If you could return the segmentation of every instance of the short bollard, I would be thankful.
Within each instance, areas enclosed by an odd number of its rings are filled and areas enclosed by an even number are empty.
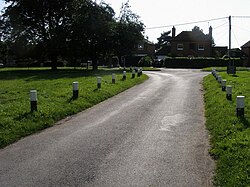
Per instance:
[[[115,74],[113,72],[112,77],[112,84],[115,84],[116,80],[115,82]]]
[[[218,75],[219,74],[215,73],[215,78],[217,82],[218,79]]]
[[[229,85],[227,86],[226,87],[226,97],[228,100],[232,100],[232,87],[233,86]]]
[[[132,70],[132,79],[136,78],[135,77],[135,70]]]
[[[226,80],[224,78],[221,82],[221,85],[222,91],[226,91]]]
[[[126,80],[126,71],[123,71],[123,80]]]
[[[236,112],[237,117],[244,117],[244,104],[245,106],[244,102],[245,96],[237,96],[237,99]]]
[[[37,91],[35,90],[30,90],[30,100],[31,112],[36,111],[37,111]]]
[[[79,95],[78,84],[78,82],[73,82],[73,99],[77,99]]]
[[[137,76],[140,77],[141,75],[141,69],[138,69]]]
[[[101,77],[97,77],[97,88],[100,89],[101,87]]]
[[[221,75],[220,77],[219,75],[217,79],[220,84],[222,80],[222,79]]]
[[[215,78],[216,70],[214,69],[212,69],[212,73]]]

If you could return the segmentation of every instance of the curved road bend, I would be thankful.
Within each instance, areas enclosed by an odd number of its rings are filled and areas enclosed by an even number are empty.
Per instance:
[[[163,69],[162,72],[146,72],[151,77],[148,81],[130,89],[67,120],[59,121],[60,124],[36,134],[23,139],[5,148],[0,151],[0,187],[22,186],[26,187],[37,186],[75,186],[124,187],[138,186],[145,187],[149,186],[200,187],[211,186],[210,178],[212,174],[214,166],[208,155],[208,134],[205,128],[201,80],[207,74],[198,70]]]

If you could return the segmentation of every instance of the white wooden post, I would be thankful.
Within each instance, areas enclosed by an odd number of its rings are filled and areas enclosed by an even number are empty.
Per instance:
[[[101,87],[101,77],[97,77],[97,88],[100,89]]]
[[[132,78],[135,78],[135,70],[132,70]]]
[[[245,96],[237,96],[237,99],[236,112],[237,117],[244,117],[244,109],[245,103],[244,102]]]
[[[221,83],[222,89],[222,91],[226,91],[226,80],[224,78]]]
[[[36,111],[37,111],[37,91],[35,90],[30,90],[30,100],[31,112]]]
[[[222,77],[220,76],[218,76],[218,82],[221,83],[222,79]]]
[[[73,99],[79,98],[78,97],[79,95],[78,82],[73,82]]]
[[[115,74],[113,72],[112,77],[112,84],[115,84],[116,80],[115,82]]]
[[[232,100],[232,87],[233,86],[229,85],[227,86],[226,87],[226,97],[228,100]]]
[[[126,71],[123,71],[123,80],[126,80]]]

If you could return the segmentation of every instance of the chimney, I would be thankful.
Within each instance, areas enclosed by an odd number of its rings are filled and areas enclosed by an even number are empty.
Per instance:
[[[212,39],[212,30],[213,30],[211,26],[209,28],[209,38]]]
[[[172,32],[172,38],[174,38],[176,34],[176,30],[174,26],[173,25]]]

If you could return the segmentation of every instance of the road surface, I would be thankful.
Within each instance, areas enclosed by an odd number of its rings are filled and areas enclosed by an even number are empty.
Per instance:
[[[214,166],[213,161],[208,157],[209,137],[204,124],[204,111],[201,80],[207,74],[198,70],[163,69],[162,72],[147,72],[150,78],[144,83],[134,87],[73,117],[61,121],[55,126],[21,140],[5,148],[0,151],[0,187],[6,187],[16,186],[21,187],[38,186],[70,186],[129,187],[136,186],[145,187],[149,186],[198,187],[211,186],[211,178]]]

